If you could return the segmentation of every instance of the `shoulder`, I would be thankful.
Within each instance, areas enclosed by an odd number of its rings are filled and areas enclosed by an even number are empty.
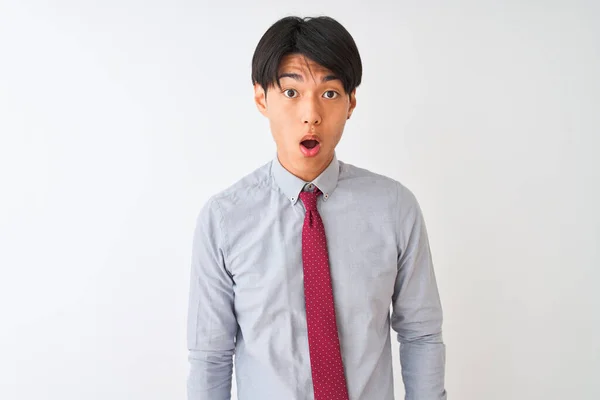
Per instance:
[[[400,181],[391,177],[348,163],[340,161],[340,183],[362,188],[369,192],[385,196],[397,206],[403,209],[408,209],[413,208],[419,204],[413,192]]]
[[[236,181],[222,190],[212,195],[209,200],[223,205],[235,205],[241,201],[245,201],[254,194],[267,190],[271,190],[271,186],[270,182],[271,178],[270,170],[271,166],[271,161],[269,161]]]
[[[202,216],[222,219],[233,210],[240,210],[241,213],[245,209],[251,208],[255,205],[260,203],[264,198],[272,190],[271,179],[271,162],[270,160],[223,189],[211,195],[202,206],[200,214]]]

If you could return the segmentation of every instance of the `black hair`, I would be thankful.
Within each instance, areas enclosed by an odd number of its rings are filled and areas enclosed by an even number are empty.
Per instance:
[[[290,54],[300,54],[328,69],[334,73],[342,82],[345,91],[348,95],[361,84],[362,70],[361,59],[356,45],[350,33],[338,22],[333,18],[325,16],[300,18],[295,16],[289,16],[281,19],[276,22],[264,33],[255,50],[252,60],[252,84],[258,83],[266,90],[276,84],[280,88],[280,83],[277,75],[279,66],[283,57]]]

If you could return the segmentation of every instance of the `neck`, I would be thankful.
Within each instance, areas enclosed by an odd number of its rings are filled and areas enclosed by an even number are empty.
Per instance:
[[[314,164],[310,163],[305,163],[309,165],[305,168],[303,165],[299,166],[295,166],[279,153],[277,155],[279,161],[284,168],[295,176],[301,179],[306,182],[310,182],[317,178],[330,164],[333,160],[334,154],[331,154],[325,161],[320,163],[316,160],[314,160]]]

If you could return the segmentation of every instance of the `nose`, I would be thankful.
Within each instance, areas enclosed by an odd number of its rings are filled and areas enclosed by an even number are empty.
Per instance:
[[[302,119],[303,123],[310,126],[315,125],[319,125],[322,120],[321,112],[319,108],[318,101],[311,99],[307,99],[305,102],[302,113]]]

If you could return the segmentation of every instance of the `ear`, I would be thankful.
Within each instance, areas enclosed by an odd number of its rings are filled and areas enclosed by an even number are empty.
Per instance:
[[[350,101],[349,106],[347,119],[349,119],[353,111],[356,106],[356,87],[350,94]]]
[[[267,115],[267,110],[266,93],[264,89],[259,83],[255,83],[254,86],[254,100],[257,107],[261,114],[266,117]]]

